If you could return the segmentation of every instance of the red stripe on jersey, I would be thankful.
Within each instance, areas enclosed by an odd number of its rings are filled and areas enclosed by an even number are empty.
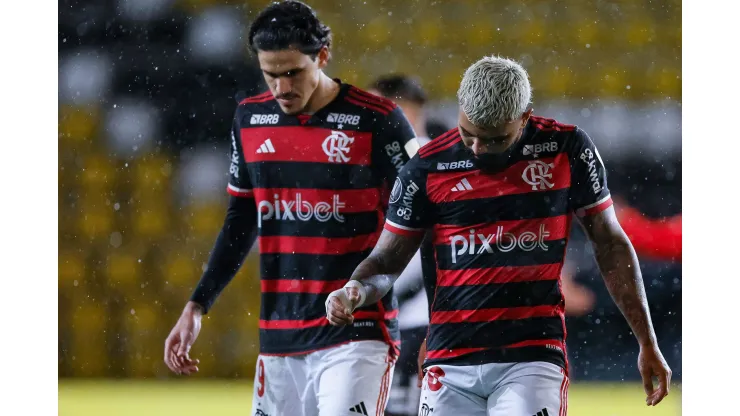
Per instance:
[[[472,353],[482,351],[487,349],[485,348],[459,348],[455,349],[428,350],[426,355],[427,359],[441,359],[452,358]]]
[[[401,228],[401,226],[393,223],[387,220],[385,221],[384,229],[396,234],[404,236],[416,236],[420,235],[424,233],[424,229],[417,229]]]
[[[254,196],[254,192],[252,190],[248,189],[244,189],[238,188],[228,183],[226,191],[231,195],[237,197],[252,197]]]
[[[372,132],[347,131],[297,126],[287,126],[283,127],[263,127],[241,128],[241,135],[242,147],[247,163],[267,161],[333,163],[355,165],[370,165],[372,150]]]
[[[610,195],[593,205],[588,207],[577,210],[577,215],[582,216],[598,214],[613,205],[613,201]]]
[[[268,91],[261,94],[251,97],[249,97],[241,101],[239,104],[255,103],[268,101],[272,99],[274,99],[274,97],[270,91]]]
[[[429,141],[420,147],[419,151],[428,151],[438,146],[441,142],[446,140],[452,136],[457,131],[456,127],[445,132],[433,139]]]
[[[282,236],[259,236],[259,246],[261,254],[279,253],[337,255],[364,251],[373,248],[378,239],[378,235],[374,233],[354,237],[340,238],[312,237]]]
[[[298,212],[305,216],[314,215],[318,211],[322,216],[330,217],[335,214],[369,212],[377,210],[381,205],[380,192],[378,188],[332,190],[324,189],[295,188],[255,188],[253,192],[256,200],[260,201],[258,209],[262,213],[270,213],[272,217],[281,220],[288,220],[292,218],[286,218],[286,212],[290,211],[295,216],[301,216]]]
[[[385,109],[389,112],[393,111],[396,107],[396,104],[392,101],[383,97],[378,96],[362,90],[355,87],[351,87],[348,92],[348,95],[352,96],[361,100],[366,101],[373,104],[377,106]]]
[[[469,244],[469,250],[476,250],[485,249],[485,240],[492,248],[494,244],[505,247],[509,245],[515,240],[519,241],[525,247],[529,245],[533,247],[540,241],[560,240],[568,237],[570,216],[566,215],[536,219],[501,221],[493,223],[485,223],[463,227],[452,225],[434,225],[434,245],[450,245],[453,238],[459,240],[461,236],[469,241],[473,237],[473,244]],[[462,245],[462,241],[458,241],[456,245]]]
[[[301,293],[328,294],[343,287],[347,280],[324,281],[320,280],[283,279],[275,280],[267,280],[263,279],[261,282],[261,291],[264,293]]]
[[[361,101],[360,99],[348,95],[345,98],[346,101],[352,104],[378,112],[384,115],[388,115],[389,111],[381,107],[372,104],[365,101]]]
[[[418,152],[421,156],[425,156],[429,154],[438,148],[450,142],[454,135],[454,130],[450,130],[433,140],[429,142],[420,148]]]
[[[497,284],[519,282],[554,280],[559,279],[562,266],[561,262],[552,264],[547,264],[531,266],[512,266],[491,268],[453,270],[437,270],[437,286],[441,287],[452,286],[474,285]]]
[[[330,325],[329,321],[324,317],[307,320],[267,320],[259,319],[259,329],[303,329]],[[385,313],[370,311],[357,311],[353,313],[355,321],[362,320],[373,320],[380,321],[397,318],[398,310],[394,309],[395,310]]]
[[[429,200],[436,204],[445,202],[486,198],[491,198],[499,196],[556,190],[568,188],[571,184],[570,164],[566,153],[561,153],[554,157],[544,158],[532,161],[521,161],[510,166],[501,172],[490,174],[485,173],[479,170],[460,172],[432,172],[428,173],[427,188]]]
[[[490,308],[470,310],[438,311],[432,311],[431,315],[430,324],[460,323],[467,322],[488,322],[498,320],[517,320],[538,317],[551,317],[558,316],[558,311],[557,306],[549,305],[543,306],[534,306],[503,308]]]
[[[458,129],[453,129],[436,139],[429,143],[423,147],[418,151],[420,157],[425,158],[429,156],[452,147],[455,144],[461,139]]]
[[[575,125],[571,125],[560,123],[553,119],[546,118],[534,116],[531,116],[530,119],[535,126],[539,129],[545,131],[573,131],[576,127]]]

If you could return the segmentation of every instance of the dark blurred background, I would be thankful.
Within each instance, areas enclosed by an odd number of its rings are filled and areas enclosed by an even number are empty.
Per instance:
[[[228,167],[228,134],[238,91],[250,95],[266,90],[246,40],[248,24],[268,1],[180,0],[68,0],[59,2],[59,378],[86,377],[169,378],[162,360],[163,342],[197,281],[224,216]],[[455,92],[465,68],[484,55],[498,54],[519,60],[529,72],[534,90],[535,114],[584,127],[596,143],[608,169],[611,192],[652,219],[681,214],[681,2],[672,0],[444,1],[307,1],[334,31],[333,59],[326,73],[364,88],[376,76],[395,71],[419,76],[432,99],[429,116],[453,128],[456,115]],[[574,382],[637,380],[637,345],[627,325],[607,293],[582,232],[577,228],[569,246],[568,262],[574,267],[574,280],[594,293],[595,303],[587,315],[568,318],[568,342]],[[257,324],[259,307],[257,257],[252,256],[207,317],[193,353],[201,359],[201,376],[252,378],[257,352]],[[681,263],[641,256],[642,270],[661,347],[674,372],[674,379],[681,378]]]

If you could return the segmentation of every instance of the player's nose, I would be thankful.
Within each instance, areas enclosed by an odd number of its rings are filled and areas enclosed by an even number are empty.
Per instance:
[[[471,149],[476,156],[483,154],[486,152],[486,147],[485,145],[481,143],[481,141],[476,138],[476,139],[473,140],[473,145],[472,143]]]
[[[277,95],[281,95],[287,93],[289,93],[292,89],[292,84],[289,79],[282,78],[278,78],[276,81],[276,91]]]

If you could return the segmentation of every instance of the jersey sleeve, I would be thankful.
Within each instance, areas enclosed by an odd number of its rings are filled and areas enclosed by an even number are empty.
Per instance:
[[[376,128],[377,145],[374,150],[374,156],[377,161],[387,185],[390,186],[394,181],[398,173],[405,164],[409,161],[410,157],[406,149],[408,143],[416,143],[414,130],[405,116],[400,107],[396,107],[394,110],[381,120]]]
[[[227,192],[231,195],[237,197],[253,197],[252,187],[247,168],[240,138],[241,133],[239,128],[238,121],[235,119],[231,129],[231,135],[230,133],[231,142],[230,157],[229,180],[227,188]]]
[[[613,204],[607,184],[607,172],[598,151],[589,136],[582,129],[575,129],[574,138],[570,148],[571,178],[571,185],[569,198],[572,210],[579,216],[583,216],[597,214]]]
[[[404,235],[416,235],[423,234],[433,223],[433,204],[429,201],[426,191],[427,174],[426,170],[420,167],[420,158],[416,155],[410,162],[403,167],[395,180],[391,193],[386,218],[385,229],[394,233]]]

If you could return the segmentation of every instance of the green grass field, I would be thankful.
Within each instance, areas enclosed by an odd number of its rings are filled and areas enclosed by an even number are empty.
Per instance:
[[[248,416],[251,408],[251,382],[203,381],[196,380],[148,381],[113,381],[105,380],[73,381],[61,380],[59,384],[59,416],[161,416],[165,415],[186,416],[216,415],[221,416]],[[571,385],[569,396],[569,416],[665,416],[681,415],[681,393],[679,384],[672,387],[670,396],[656,408],[649,408],[644,403],[644,394],[640,384],[597,384],[582,383]]]

